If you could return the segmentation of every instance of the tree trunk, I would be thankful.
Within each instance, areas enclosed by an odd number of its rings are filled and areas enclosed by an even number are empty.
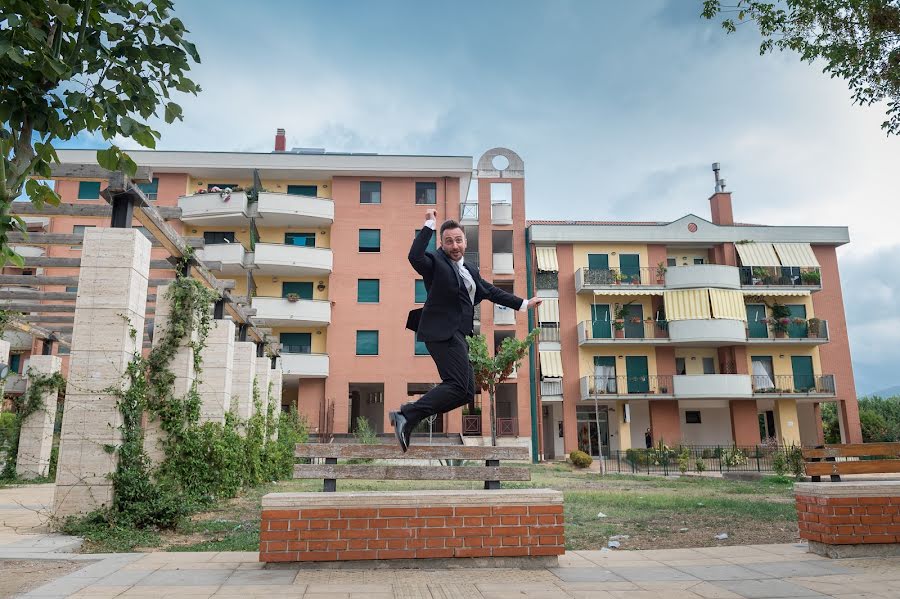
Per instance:
[[[495,393],[494,386],[492,385],[488,388],[490,407],[490,414],[491,436],[492,446],[497,446],[496,426],[495,405]]]

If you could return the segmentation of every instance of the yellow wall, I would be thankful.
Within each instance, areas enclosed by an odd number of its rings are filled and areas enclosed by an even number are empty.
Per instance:
[[[669,249],[667,256],[668,259],[674,258],[676,266],[689,266],[694,265],[694,258],[702,258],[705,263],[709,263],[709,255],[707,250],[703,249],[686,249]]]
[[[626,296],[598,296],[576,295],[576,314],[578,322],[588,321],[591,320],[591,304],[608,304],[610,307],[610,317],[614,320],[617,306],[621,306],[629,302],[633,305],[639,305],[643,306],[644,321],[649,317],[655,319],[655,314],[652,310],[652,301],[651,296],[644,295]]]
[[[576,269],[588,266],[588,254],[608,254],[609,268],[619,268],[619,254],[623,253],[628,254],[640,254],[640,266],[645,267],[649,266],[647,249],[646,245],[634,244],[578,244],[573,247],[574,264]]]
[[[245,250],[249,251],[250,245],[250,234],[249,230],[250,222],[248,218],[246,224],[239,227],[225,225],[214,227],[198,227],[187,224],[184,225],[186,234],[185,237],[203,237],[203,233],[208,231],[219,232],[225,232],[230,231],[235,233],[235,239],[244,246]]]
[[[617,347],[599,348],[593,347],[585,348],[581,348],[579,354],[579,369],[580,373],[579,377],[594,375],[594,364],[593,360],[594,356],[612,356],[616,357],[616,375],[619,376],[627,375],[625,364],[625,356],[647,356],[648,375],[653,376],[657,374],[655,358],[655,351],[653,347],[643,347],[631,346],[629,347]]]
[[[325,248],[330,248],[330,229],[326,227],[321,228],[299,227],[288,227],[268,228],[258,227],[259,242],[275,244],[285,244],[285,232],[312,233],[316,233],[316,247]]]
[[[675,348],[675,358],[685,358],[686,375],[700,375],[704,374],[703,367],[703,358],[713,358],[715,366],[715,370],[717,373],[721,372],[719,368],[717,350],[713,348],[704,348],[692,347],[688,348]]]
[[[752,372],[752,356],[770,356],[772,359],[774,372],[775,376],[786,376],[793,375],[791,360],[791,356],[812,356],[813,369],[814,375],[822,374],[821,365],[818,348],[804,348],[791,346],[787,347],[780,345],[775,346],[771,345],[764,346],[756,345],[751,345],[747,347],[747,362],[748,372]]]
[[[257,288],[256,295],[260,297],[274,297],[278,298],[282,297],[282,282],[313,282],[313,300],[328,300],[329,281],[327,276],[319,277],[274,277],[278,281],[272,281],[273,277],[268,275],[255,275],[255,280]],[[323,281],[326,286],[323,291],[318,291],[317,286],[319,281]]]
[[[324,198],[332,198],[332,186],[330,180],[315,180],[301,179],[297,180],[277,181],[263,180],[262,185],[265,190],[276,193],[286,193],[288,185],[317,185],[317,197]],[[239,177],[219,177],[215,178],[197,177],[190,177],[187,188],[189,193],[194,193],[201,188],[206,189],[209,184],[216,183],[224,183],[235,184],[246,189],[252,186],[252,179],[248,179]]]
[[[218,177],[214,178],[196,177],[189,177],[188,182],[188,194],[196,193],[201,188],[206,190],[208,185],[224,183],[229,184],[234,184],[243,188],[247,189],[252,186],[252,179],[236,177]]]
[[[327,327],[310,328],[287,327],[283,328],[274,328],[272,333],[277,339],[281,333],[311,333],[311,349],[312,353],[324,354],[326,351]]]

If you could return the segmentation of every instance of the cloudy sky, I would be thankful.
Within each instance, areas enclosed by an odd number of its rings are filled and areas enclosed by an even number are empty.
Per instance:
[[[204,90],[198,98],[183,98],[185,122],[162,127],[161,149],[271,151],[276,127],[287,128],[289,146],[325,147],[330,151],[478,155],[497,145],[515,149],[526,161],[528,218],[670,220],[691,212],[708,218],[708,197],[714,186],[709,164],[718,160],[735,201],[735,218],[746,223],[849,225],[852,243],[839,250],[858,390],[864,394],[900,383],[900,312],[896,303],[900,289],[900,243],[895,236],[898,209],[895,180],[900,170],[900,138],[887,139],[880,129],[884,107],[853,107],[845,84],[788,54],[758,56],[759,34],[750,26],[731,36],[699,16],[701,0],[598,1],[594,0],[457,0],[452,2],[261,0],[255,2],[176,0],[176,12],[188,27],[204,61],[191,74]]]

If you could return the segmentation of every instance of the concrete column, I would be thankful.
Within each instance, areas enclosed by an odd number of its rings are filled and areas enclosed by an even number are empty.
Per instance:
[[[11,346],[10,342],[0,339],[0,363],[4,364],[9,365],[10,361],[10,350]],[[0,385],[5,386],[5,381],[1,381]],[[0,391],[4,391],[1,387]],[[10,370],[10,376],[12,373]]]
[[[618,446],[619,450],[624,451],[632,447],[631,432],[631,422],[625,422],[626,406],[629,403],[625,401],[617,401],[615,414],[618,425]]]
[[[256,383],[259,393],[260,409],[263,417],[266,422],[266,426],[265,430],[268,431],[267,411],[268,403],[269,373],[270,359],[264,356],[260,357],[257,356],[256,365]]]
[[[16,470],[19,477],[28,479],[47,476],[49,472],[50,458],[52,448],[54,424],[56,412],[58,391],[54,389],[44,394],[41,399],[41,407],[25,419],[21,424]],[[30,358],[28,372],[48,376],[61,371],[61,359],[56,356],[35,355]],[[31,386],[31,380],[27,380],[26,396]]]
[[[678,400],[654,400],[649,402],[649,406],[652,435],[654,446],[661,441],[666,445],[673,446],[681,442],[680,417],[678,405]]]
[[[780,399],[775,401],[775,419],[779,442],[783,445],[801,445],[798,414],[796,400],[792,399]]]
[[[854,441],[852,438],[851,431],[854,430],[851,424],[851,420],[848,409],[848,403],[844,400],[838,400],[836,404],[837,410],[837,418],[839,426],[839,430],[842,443],[862,442],[861,437],[859,441]],[[858,422],[858,414],[857,416],[856,422]]]
[[[235,342],[233,356],[232,383],[232,400],[231,411],[242,420],[247,421],[253,414],[253,383],[257,369],[256,345],[252,342]]]
[[[109,475],[116,470],[118,452],[108,452],[106,446],[120,446],[122,420],[117,404],[117,397],[106,390],[112,387],[125,388],[125,372],[135,354],[141,354],[151,245],[149,240],[136,229],[89,228],[85,231],[74,320],[66,399],[59,453],[53,512],[59,517],[88,512],[111,503],[113,490]]]
[[[269,402],[273,407],[273,413],[276,419],[281,414],[282,390],[283,383],[282,376],[282,372],[280,364],[276,364],[276,368],[269,370],[269,379],[272,384],[272,391],[268,398]],[[271,435],[272,439],[277,439],[278,435],[278,430],[276,425]]]
[[[816,402],[814,405],[814,414],[816,430],[816,439],[815,446],[824,445],[825,441],[821,409],[821,403]]]
[[[759,424],[759,420],[757,408],[755,400],[733,400],[729,402],[731,420],[732,436],[733,442],[738,446],[755,446],[760,443]]]
[[[211,324],[205,347],[201,352],[201,365],[202,371],[199,377],[198,391],[201,400],[200,417],[201,422],[217,422],[224,423],[226,413],[230,410],[233,387],[233,368],[235,340],[235,324],[229,320],[214,320]]]
[[[172,390],[173,398],[179,399],[184,398],[190,390],[195,380],[194,355],[192,344],[198,338],[195,331],[180,342],[178,348],[167,368],[175,375]],[[161,463],[164,458],[163,440],[165,435],[161,428],[161,422],[153,415],[145,412],[144,423],[144,449],[151,463],[155,465]],[[172,311],[171,300],[168,296],[170,285],[162,285],[157,288],[157,294],[154,325],[153,346],[157,347],[162,343],[168,329]]]

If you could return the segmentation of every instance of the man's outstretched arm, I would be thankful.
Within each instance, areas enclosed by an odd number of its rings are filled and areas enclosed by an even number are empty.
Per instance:
[[[543,302],[542,298],[536,297],[526,300],[518,297],[494,286],[483,279],[479,276],[480,282],[483,286],[488,300],[494,303],[519,311],[526,311],[531,308],[538,306]]]
[[[413,242],[408,255],[408,259],[410,263],[417,272],[424,277],[428,277],[432,274],[434,266],[434,257],[425,251],[431,238],[435,233],[436,209],[429,209],[426,213],[426,222]]]

